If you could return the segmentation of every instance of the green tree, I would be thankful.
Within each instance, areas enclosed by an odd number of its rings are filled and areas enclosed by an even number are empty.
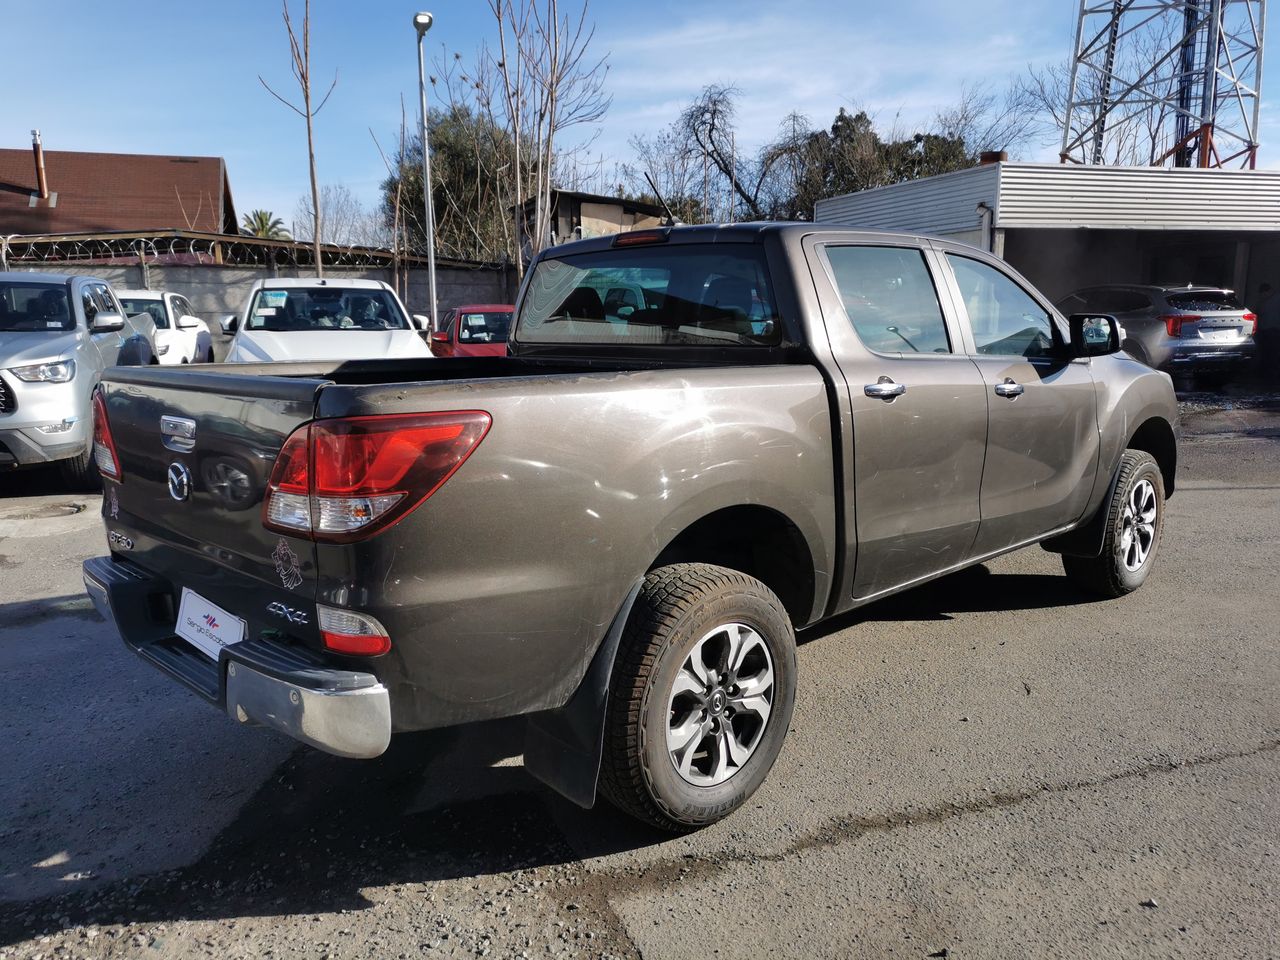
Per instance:
[[[242,216],[242,232],[252,236],[270,239],[279,239],[284,240],[291,239],[289,232],[284,227],[283,220],[277,217],[270,211],[256,209]]]

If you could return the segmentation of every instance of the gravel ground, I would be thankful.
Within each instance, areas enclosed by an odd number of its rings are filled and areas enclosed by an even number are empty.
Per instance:
[[[48,491],[39,477],[0,478],[0,669],[10,680],[0,713],[5,775],[0,788],[0,957],[757,957],[765,955],[947,957],[1266,957],[1280,955],[1280,700],[1275,573],[1280,550],[1280,413],[1271,401],[1214,403],[1185,397],[1181,468],[1157,571],[1141,591],[1118,602],[1091,602],[1070,588],[1055,557],[1032,548],[806,631],[799,653],[801,684],[792,731],[773,774],[750,804],[726,822],[687,838],[655,834],[605,807],[584,813],[536,784],[519,766],[520,726],[508,722],[404,737],[379,761],[345,761],[306,750],[261,729],[240,729],[129,656],[82,598],[78,561],[102,550],[94,499]]]

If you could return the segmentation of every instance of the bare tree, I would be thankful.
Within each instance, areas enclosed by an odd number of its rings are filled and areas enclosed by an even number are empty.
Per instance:
[[[320,210],[317,218],[310,195],[303,195],[298,201],[294,217],[304,225],[298,232],[301,240],[315,242],[316,238],[305,225],[319,223],[323,232],[319,238],[320,243],[347,246],[385,246],[390,240],[384,219],[379,213],[367,209],[345,184],[324,184],[319,191]]]
[[[301,92],[302,106],[298,106],[278,93],[259,75],[260,82],[271,95],[304,119],[306,125],[311,193],[312,233],[317,276],[323,276],[323,264],[320,250],[323,235],[322,206],[316,171],[313,119],[327,102],[337,84],[337,70],[329,88],[318,105],[313,108],[312,99],[310,47],[310,0],[304,0],[304,12],[300,39],[293,25],[287,0],[282,0],[283,18],[291,50],[291,70]]]

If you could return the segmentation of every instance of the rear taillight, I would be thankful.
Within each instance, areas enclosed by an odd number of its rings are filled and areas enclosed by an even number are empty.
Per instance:
[[[93,451],[96,464],[101,474],[117,480],[122,479],[119,461],[111,434],[104,401],[100,390],[95,390],[92,397],[93,441]]]
[[[1252,312],[1245,312],[1242,316],[1242,320],[1250,325],[1246,335],[1252,336],[1256,335],[1258,319],[1256,315]]]
[[[387,653],[391,647],[391,641],[385,629],[375,618],[363,613],[317,604],[318,624],[325,647],[337,653],[356,656],[377,656]]]
[[[450,412],[318,420],[298,428],[286,441],[279,454],[269,482],[263,510],[263,524],[270,529],[337,543],[362,539],[395,523],[429,497],[458,469],[487,433],[492,419],[483,411]]]
[[[1165,324],[1167,332],[1170,337],[1177,338],[1182,336],[1182,326],[1187,323],[1198,323],[1202,318],[1197,315],[1180,315],[1167,315],[1159,317]]]

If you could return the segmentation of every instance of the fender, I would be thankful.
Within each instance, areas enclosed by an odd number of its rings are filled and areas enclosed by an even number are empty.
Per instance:
[[[620,641],[632,608],[643,584],[642,577],[634,583],[605,635],[576,691],[562,707],[534,714],[527,719],[524,765],[531,775],[579,806],[588,809],[594,807],[603,747],[604,724],[610,680]]]

